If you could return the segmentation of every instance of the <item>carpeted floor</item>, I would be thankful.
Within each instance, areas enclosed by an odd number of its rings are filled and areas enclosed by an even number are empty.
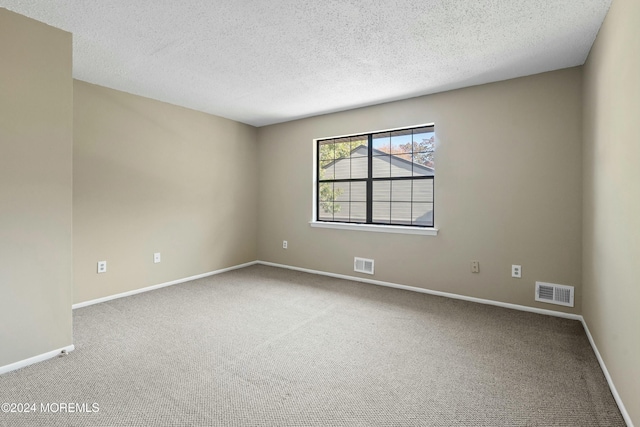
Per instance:
[[[79,309],[74,311],[75,352],[0,376],[0,402],[36,403],[35,413],[0,413],[1,426],[392,426],[625,426],[580,322],[262,266],[254,266],[220,275]]]

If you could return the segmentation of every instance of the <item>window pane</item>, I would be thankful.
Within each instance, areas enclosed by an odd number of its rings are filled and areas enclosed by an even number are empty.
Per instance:
[[[434,171],[433,152],[426,153],[413,153],[413,176],[433,176],[435,175]]]
[[[333,201],[333,183],[321,183],[319,189],[320,193],[319,196],[319,200],[322,202],[329,201]]]
[[[391,160],[389,155],[385,155],[381,156],[374,156],[372,162],[373,174],[373,178],[388,177],[390,176],[390,164]]]
[[[377,152],[379,153],[374,152],[374,155],[379,155],[385,153],[390,153],[390,132],[382,132],[384,133],[374,134],[373,137],[373,149],[380,151],[383,153]]]
[[[368,136],[359,136],[350,138],[351,148],[351,156],[353,157],[368,156]]]
[[[391,205],[389,202],[373,202],[373,207],[372,205],[373,210],[372,215],[373,213],[373,222],[378,223],[390,223],[390,219]]]
[[[391,149],[390,154],[412,153],[412,131],[410,130],[391,131]]]
[[[320,168],[321,166],[319,177],[320,180],[329,179],[334,179],[335,177],[334,162],[333,160],[328,160],[326,161],[321,161]]]
[[[335,158],[338,159],[344,158],[350,156],[351,150],[349,138],[342,138],[336,139],[335,148]]]
[[[350,207],[351,210],[350,215],[350,222],[366,222],[366,202],[351,202]]]
[[[427,127],[423,128],[413,129],[413,152],[423,152],[434,151],[435,141],[435,135],[433,127]]]
[[[333,202],[320,202],[319,219],[322,220],[332,221],[333,219]]]
[[[413,181],[413,196],[412,200],[415,202],[433,202],[433,179],[417,179]]]
[[[415,203],[414,201],[412,208],[412,217],[414,225],[425,226],[433,226],[433,203]]]
[[[390,181],[373,181],[373,201],[391,201],[390,197],[391,183]]]
[[[352,157],[351,160],[351,178],[368,178],[368,157]]]
[[[412,191],[411,180],[404,180],[400,181],[393,181],[392,183],[391,200],[395,202],[397,201],[402,202],[411,202],[412,198],[411,193]]]
[[[411,203],[403,202],[393,202],[391,205],[391,222],[394,224],[411,224]]]
[[[366,200],[366,182],[352,182],[351,185],[351,200],[354,201],[360,201],[365,202]]]
[[[351,158],[347,157],[335,161],[334,167],[335,169],[335,179],[350,179]]]
[[[334,158],[334,145],[331,139],[330,141],[326,141],[320,142],[319,149],[320,160],[322,161],[329,160],[333,160]]]
[[[412,176],[412,164],[410,160],[406,160],[398,156],[390,156],[391,164],[391,176],[393,177]]]
[[[334,188],[333,192],[335,201],[344,202],[348,202],[350,199],[350,182],[338,182],[334,184]]]
[[[350,204],[347,200],[347,202],[334,202],[334,221],[349,222],[349,212]]]

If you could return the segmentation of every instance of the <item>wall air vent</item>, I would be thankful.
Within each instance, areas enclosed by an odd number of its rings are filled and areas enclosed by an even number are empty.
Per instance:
[[[540,282],[536,282],[535,295],[535,300],[554,304],[573,307],[574,305],[574,287],[570,286],[548,283]]]
[[[354,271],[374,275],[374,260],[355,257],[354,260]]]

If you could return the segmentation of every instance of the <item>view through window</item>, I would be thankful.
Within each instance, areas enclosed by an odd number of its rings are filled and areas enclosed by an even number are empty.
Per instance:
[[[434,162],[435,134],[434,125],[396,130],[317,140],[317,221],[430,227],[434,227],[434,190],[435,168]]]

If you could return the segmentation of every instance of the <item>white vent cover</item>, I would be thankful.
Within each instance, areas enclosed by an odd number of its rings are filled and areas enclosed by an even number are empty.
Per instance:
[[[574,305],[574,287],[570,286],[548,283],[540,282],[536,282],[535,296],[535,300],[554,304],[573,307]]]
[[[374,260],[355,257],[354,260],[354,271],[374,275]]]

